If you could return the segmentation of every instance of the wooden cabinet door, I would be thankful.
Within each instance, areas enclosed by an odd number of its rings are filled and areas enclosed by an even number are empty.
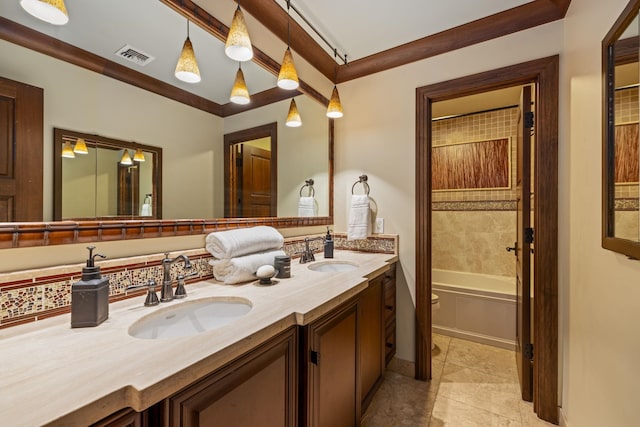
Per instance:
[[[359,304],[360,312],[359,332],[360,350],[360,369],[362,404],[362,412],[366,409],[382,381],[385,363],[384,350],[384,338],[383,285],[383,275],[369,281],[369,287],[360,294]]]
[[[316,427],[350,427],[360,425],[361,410],[359,368],[358,317],[357,301],[353,301],[307,326],[305,337],[305,352],[303,364],[306,368],[306,403],[301,424]]]
[[[267,427],[296,426],[297,415],[297,328],[292,328],[237,359],[203,380],[170,397],[167,402],[168,426],[201,427],[217,426],[250,427],[258,426]]]
[[[130,408],[126,408],[111,415],[96,423],[91,425],[91,427],[142,427],[142,413],[139,413]]]

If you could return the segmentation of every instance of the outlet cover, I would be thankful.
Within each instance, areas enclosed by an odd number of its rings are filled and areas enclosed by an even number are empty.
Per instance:
[[[384,233],[384,219],[382,218],[376,218],[375,225],[374,233],[376,234],[380,234]]]

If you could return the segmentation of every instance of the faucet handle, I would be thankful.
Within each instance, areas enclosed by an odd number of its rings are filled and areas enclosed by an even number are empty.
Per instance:
[[[146,306],[154,306],[160,304],[156,293],[156,289],[157,283],[152,277],[147,284],[130,286],[126,288],[126,291],[139,289],[143,288],[147,288],[148,291],[146,297],[144,304]]]
[[[185,278],[191,277],[197,275],[199,271],[194,271],[187,274],[181,274],[177,276],[177,285],[174,294],[174,298],[178,299],[186,297],[187,295],[185,287]]]

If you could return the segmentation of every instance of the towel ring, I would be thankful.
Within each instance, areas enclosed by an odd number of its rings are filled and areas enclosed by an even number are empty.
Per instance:
[[[370,192],[370,188],[367,182],[368,181],[368,177],[366,174],[362,174],[364,175],[359,176],[359,180],[355,182],[352,186],[351,193],[352,191],[352,195],[354,194],[355,186],[360,183],[362,184],[366,192],[367,197],[368,196]]]
[[[303,198],[302,193],[305,187],[309,187],[309,193],[308,193],[310,197],[315,197],[315,190],[313,186],[314,184],[314,180],[312,179],[309,179],[305,180],[305,184],[301,187],[299,194],[301,198],[302,196]]]

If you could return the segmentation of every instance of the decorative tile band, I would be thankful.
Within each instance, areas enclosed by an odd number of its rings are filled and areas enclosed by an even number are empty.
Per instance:
[[[616,198],[615,201],[615,211],[638,211],[640,208],[639,198]]]
[[[462,201],[440,202],[432,202],[432,210],[435,211],[508,211],[517,209],[517,202],[514,200],[497,200],[493,201]]]
[[[82,264],[3,274],[0,280],[0,329],[6,328],[70,312],[72,284],[81,279]],[[161,262],[163,254],[152,255],[110,260],[100,262],[103,277],[109,278],[110,286],[110,303],[133,297],[137,297],[145,293],[145,289],[126,291],[129,286],[147,283],[149,279],[154,278],[158,284],[162,282],[162,271]],[[397,246],[397,236],[388,235],[371,237],[367,240],[347,241],[345,234],[335,234],[335,248],[371,252],[395,253]],[[201,249],[180,251],[188,256],[193,267],[190,272],[197,271],[196,275],[189,278],[186,284],[214,278],[212,267],[208,261],[213,257]],[[285,239],[285,252],[295,258],[304,248],[304,238],[297,237]],[[183,264],[172,264],[172,278],[183,272]]]

